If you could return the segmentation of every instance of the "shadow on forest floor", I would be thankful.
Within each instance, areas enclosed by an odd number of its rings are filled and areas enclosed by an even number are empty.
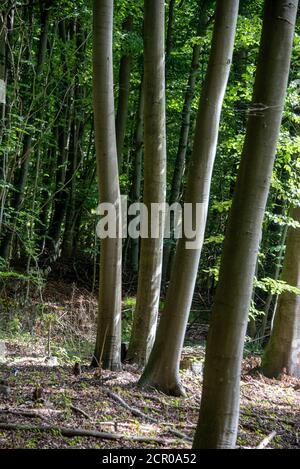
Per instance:
[[[81,375],[77,377],[73,376],[72,367],[62,364],[51,367],[44,363],[41,351],[28,344],[4,341],[8,352],[5,362],[0,365],[0,379],[8,380],[11,391],[8,397],[0,396],[0,448],[155,448],[159,447],[178,448],[189,448],[191,443],[175,435],[170,429],[176,430],[192,438],[197,420],[201,393],[201,377],[188,370],[182,371],[182,379],[187,391],[187,398],[171,398],[155,391],[141,391],[136,386],[138,375],[133,366],[125,365],[123,371],[119,373],[104,371],[99,376],[99,371],[83,366]],[[284,376],[279,380],[268,379],[253,370],[258,364],[259,359],[250,356],[244,362],[241,392],[241,415],[238,440],[238,446],[255,448],[269,433],[276,430],[276,435],[267,448],[299,448],[300,422],[300,390],[299,381]],[[114,440],[82,436],[64,437],[56,427],[78,428],[119,434],[118,438]],[[138,416],[122,405],[106,392],[107,389],[123,399],[130,407],[137,409],[148,417]],[[3,428],[7,423],[18,425],[32,425],[30,430],[22,428],[9,430]],[[34,390],[38,385],[42,387],[42,399],[37,401],[33,399]],[[149,438],[147,442],[124,440],[121,436]],[[43,426],[55,427],[52,431],[38,431],[36,427]],[[151,438],[160,439],[156,442],[151,442]]]

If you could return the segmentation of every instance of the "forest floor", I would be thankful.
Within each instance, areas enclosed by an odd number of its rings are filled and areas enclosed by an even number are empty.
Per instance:
[[[180,372],[187,394],[186,398],[171,398],[155,391],[141,391],[135,386],[139,375],[131,366],[125,365],[122,372],[117,373],[95,370],[83,365],[81,375],[77,377],[72,374],[73,367],[61,365],[51,366],[44,361],[42,349],[13,341],[6,341],[5,345],[8,351],[5,362],[1,364],[1,379],[8,379],[11,392],[9,396],[0,398],[0,448],[158,448],[190,448],[190,442],[174,434],[171,430],[177,430],[191,438],[197,422],[201,393],[201,376],[189,370]],[[258,358],[250,357],[244,360],[241,393],[241,417],[239,429],[238,446],[254,448],[267,436],[275,430],[276,434],[267,448],[300,448],[300,382],[284,376],[279,380],[272,380],[265,378],[257,371],[252,371],[258,364]],[[58,427],[90,430],[118,434],[114,440],[90,436],[65,436]],[[37,401],[33,399],[33,393],[38,383],[42,388],[42,399]],[[133,441],[130,437],[146,437],[148,441]],[[15,424],[18,426],[10,430],[4,428],[3,424]],[[125,407],[116,398],[120,397],[131,409]],[[21,425],[31,425],[31,429],[22,429]],[[52,427],[45,431],[40,428],[45,426]]]
[[[201,365],[204,358],[204,345],[184,347],[181,375],[186,391],[186,398],[173,398],[153,390],[141,391],[136,385],[139,375],[135,368],[125,364],[121,372],[100,371],[89,367],[88,353],[84,341],[80,340],[82,371],[78,377],[73,374],[75,355],[67,356],[59,340],[52,338],[51,350],[57,357],[57,362],[50,362],[46,359],[47,334],[42,322],[36,321],[35,336],[30,335],[2,334],[0,342],[0,380],[7,380],[11,390],[8,396],[0,395],[0,448],[190,448],[198,417],[202,383]],[[259,372],[260,356],[253,354],[244,358],[241,385],[241,415],[237,445],[241,448],[256,448],[269,434],[273,436],[266,448],[300,448],[300,380],[292,379],[284,375],[277,380],[265,378]],[[63,284],[51,284],[45,294],[44,303],[60,313],[55,327],[61,327],[69,313],[75,314],[76,307],[82,314],[77,325],[73,317],[64,323],[63,336],[71,325],[75,329],[81,325],[85,329],[84,322],[89,323],[87,304],[92,317],[95,312],[91,306],[91,297],[82,290],[76,289],[69,294],[69,310],[62,298],[66,288]],[[33,395],[37,385],[42,388],[42,398],[37,400]],[[85,435],[84,431],[99,432],[95,435]],[[86,336],[93,335],[86,325]],[[197,368],[189,365],[190,357]],[[124,307],[128,309],[131,301],[127,301]],[[72,340],[78,345],[75,333]],[[73,435],[66,436],[70,429]],[[57,298],[53,301],[55,293]]]

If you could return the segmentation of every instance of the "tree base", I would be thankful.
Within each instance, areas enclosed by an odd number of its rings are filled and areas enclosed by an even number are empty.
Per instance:
[[[159,379],[158,378],[154,379],[150,376],[144,378],[143,374],[138,382],[138,387],[142,389],[148,388],[157,390],[167,395],[177,397],[187,397],[183,386],[181,383],[179,378],[173,379],[167,379],[163,378]]]

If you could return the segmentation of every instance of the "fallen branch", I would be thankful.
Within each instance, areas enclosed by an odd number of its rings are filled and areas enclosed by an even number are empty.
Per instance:
[[[276,431],[272,431],[268,436],[264,438],[261,442],[256,448],[257,449],[263,449],[267,447],[268,445],[276,435],[277,433]]]
[[[93,430],[88,430],[80,428],[75,429],[73,428],[64,427],[47,425],[40,426],[36,425],[14,424],[12,423],[0,422],[0,429],[5,430],[37,431],[44,432],[57,432],[63,436],[72,437],[76,436],[87,437],[91,437],[103,439],[114,440],[121,440],[142,442],[151,443],[157,443],[162,445],[166,445],[179,442],[175,439],[167,439],[143,436],[133,436],[125,435],[117,433],[111,433],[101,432]]]
[[[90,415],[88,415],[85,411],[78,407],[73,405],[70,405],[70,409],[84,416],[89,419],[91,419]]]
[[[34,410],[29,411],[24,409],[25,410],[19,409],[19,410],[7,408],[5,409],[0,409],[0,414],[10,414],[22,416],[32,418],[39,418],[45,420],[47,420],[47,416],[46,418],[45,416],[40,414],[38,411]]]
[[[128,404],[117,394],[110,390],[106,388],[102,387],[102,389],[107,395],[111,397],[134,415],[142,418],[147,419],[152,422],[157,424],[158,422],[157,418],[155,418],[144,413],[135,407],[133,407]],[[167,426],[167,430],[168,432],[173,434],[180,438],[184,439],[188,441],[192,441],[192,438],[181,432]],[[166,425],[163,423],[161,423],[161,425]]]

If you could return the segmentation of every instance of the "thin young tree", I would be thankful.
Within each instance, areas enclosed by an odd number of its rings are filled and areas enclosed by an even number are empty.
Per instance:
[[[166,56],[166,60],[167,62],[172,49],[173,41],[173,33],[174,13],[176,0],[169,0],[168,9],[168,20],[166,38],[166,45],[165,50]]]
[[[3,133],[5,125],[6,100],[7,74],[7,66],[6,62],[7,54],[7,12],[3,10],[0,10],[0,143],[2,143]],[[3,157],[0,163],[0,180],[4,181],[5,177],[5,160]],[[0,191],[0,202],[4,192],[1,186]],[[1,232],[1,227],[2,223],[0,221],[0,234]]]
[[[202,397],[198,424],[194,441],[194,448],[235,448],[239,415],[240,376],[244,342],[252,293],[253,281],[261,235],[263,219],[271,180],[287,85],[298,1],[272,0],[265,0],[263,26],[252,104],[250,108],[245,139],[232,206],[226,231],[218,283],[213,309],[206,351]]]
[[[280,373],[285,372],[290,375],[300,378],[300,296],[292,292],[285,292],[280,295],[275,313],[274,324],[269,342],[263,356],[262,367],[263,372],[266,376],[273,377],[277,377]],[[288,232],[286,251],[282,274],[282,280],[289,285],[300,289],[300,228],[290,226]],[[300,207],[292,209],[291,216],[299,225],[300,221]]]
[[[201,224],[198,228],[198,236],[200,241],[194,249],[188,249],[186,245],[188,238],[184,233],[178,243],[164,310],[158,328],[156,340],[148,363],[140,380],[140,386],[150,385],[157,388],[168,394],[179,395],[184,394],[179,375],[179,366],[182,347],[196,280],[206,221],[212,173],[215,158],[222,105],[230,70],[238,12],[239,0],[229,0],[225,2],[219,0],[217,3],[214,30],[208,68],[199,105],[192,156],[184,201],[193,207],[193,226],[195,226],[195,207],[200,207],[200,214]]]
[[[129,52],[125,51],[120,60],[119,77],[119,91],[118,104],[116,118],[116,131],[117,147],[119,170],[121,173],[123,158],[123,150],[126,130],[126,126],[128,115],[128,107],[130,91],[130,76],[132,64],[131,56]],[[123,33],[128,35],[131,31],[133,26],[133,15],[128,15],[124,21],[122,27]]]
[[[138,102],[138,107],[136,115],[136,123],[134,139],[135,141],[133,152],[133,172],[131,194],[131,199],[133,203],[137,203],[140,201],[142,181],[142,168],[143,146],[144,139],[143,126],[143,79],[142,77],[140,88]],[[130,265],[131,269],[134,273],[138,273],[139,257],[139,238],[132,238],[130,244]]]
[[[148,209],[149,222],[147,226],[151,227],[151,203],[163,204],[165,200],[166,157],[165,114],[165,85],[164,34],[164,0],[145,0],[144,7],[144,136],[144,194],[143,201]],[[154,340],[157,320],[160,290],[162,258],[163,232],[164,223],[162,216],[157,222],[157,236],[142,239],[141,246],[137,299],[132,332],[128,353],[128,359],[143,366],[148,358]]]
[[[99,303],[97,337],[92,366],[101,366],[106,369],[116,370],[120,369],[121,331],[121,278],[122,244],[119,222],[121,206],[118,172],[118,165],[114,113],[112,40],[113,24],[113,13],[114,5],[112,0],[94,0],[93,5],[93,61],[94,121],[98,180],[99,186],[100,202],[110,203],[115,209],[116,217],[116,232],[114,237],[101,238]]]

